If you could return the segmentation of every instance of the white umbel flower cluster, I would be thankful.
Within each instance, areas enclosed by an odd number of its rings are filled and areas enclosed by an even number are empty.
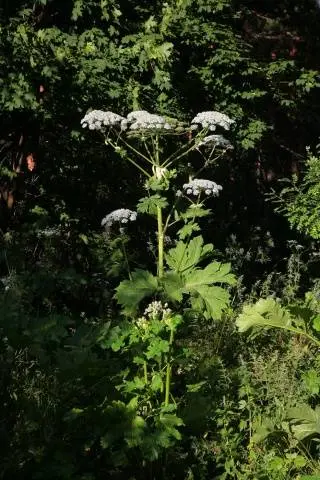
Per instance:
[[[111,227],[114,223],[126,224],[130,221],[135,221],[137,217],[137,212],[129,210],[130,209],[118,209],[114,211],[105,216],[102,220],[101,225],[107,229]]]
[[[154,320],[158,320],[166,322],[167,319],[171,316],[172,312],[167,303],[163,305],[161,301],[152,301],[145,310],[143,316],[137,319],[136,323],[137,327],[143,330],[147,330],[150,321]]]
[[[126,118],[110,111],[105,112],[100,110],[94,110],[87,113],[81,121],[82,127],[87,129],[87,127],[91,130],[100,130],[112,127],[116,127],[123,131],[130,130],[128,131],[151,130],[171,130],[172,126],[167,122],[165,118],[159,115],[150,113],[146,111],[134,111],[129,113]]]
[[[190,181],[190,182],[183,185],[183,189],[187,195],[190,195],[197,196],[201,193],[205,193],[205,195],[210,196],[212,195],[217,196],[219,195],[219,191],[222,190],[222,186],[217,184],[214,182],[210,180],[202,179],[194,179]]]
[[[171,309],[169,307],[168,309],[168,304],[166,303],[163,305],[161,301],[152,301],[145,310],[143,315],[151,319],[155,319],[159,318],[163,319],[172,313]]]
[[[198,147],[202,146],[206,146],[210,147],[211,146],[215,146],[223,148],[232,148],[232,146],[230,142],[222,135],[210,135],[205,137],[204,137],[202,141],[198,144]]]
[[[126,119],[122,123],[122,128],[125,129],[125,127],[131,130],[171,130],[171,125],[166,121],[164,117],[156,114],[152,114],[146,111],[133,111],[128,114]]]
[[[83,128],[87,128],[87,127],[91,130],[100,130],[106,127],[121,126],[121,122],[125,120],[123,117],[115,113],[109,111],[105,112],[100,110],[93,110],[88,112],[80,122]]]
[[[197,129],[200,125],[204,128],[208,128],[211,131],[215,131],[217,126],[224,128],[225,130],[229,130],[231,125],[234,123],[234,120],[230,119],[227,115],[219,112],[213,111],[209,111],[205,112],[201,112],[196,115],[191,122],[191,128]]]
[[[58,236],[61,232],[59,228],[57,227],[47,227],[47,228],[40,230],[37,233],[37,237],[44,237],[49,238]]]

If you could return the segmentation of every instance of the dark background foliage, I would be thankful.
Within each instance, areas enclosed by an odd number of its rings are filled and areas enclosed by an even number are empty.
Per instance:
[[[125,277],[124,260],[116,243],[107,244],[101,234],[101,218],[115,208],[136,205],[142,181],[120,159],[107,149],[98,135],[81,130],[80,120],[89,107],[125,113],[133,109],[146,109],[189,121],[196,112],[210,110],[223,111],[236,120],[233,142],[235,148],[228,157],[204,173],[223,185],[223,196],[213,202],[214,220],[203,224],[205,237],[217,247],[221,258],[232,258],[235,270],[245,278],[244,288],[248,290],[262,275],[285,269],[284,257],[289,255],[287,240],[297,239],[309,248],[309,242],[290,231],[286,220],[275,213],[265,197],[272,187],[278,189],[278,179],[292,174],[303,175],[306,145],[314,149],[318,143],[320,106],[319,87],[320,11],[314,1],[293,1],[181,0],[177,1],[95,0],[1,0],[0,7],[0,269],[3,284],[0,303],[1,358],[1,430],[5,445],[2,451],[1,478],[67,479],[131,478],[160,478],[161,466],[143,467],[135,456],[116,443],[114,450],[103,449],[97,439],[103,430],[101,407],[106,398],[118,399],[108,380],[117,374],[116,361],[96,347],[96,328],[114,316],[113,290],[119,280]],[[195,478],[214,478],[205,469],[221,471],[216,459],[206,460],[205,446],[197,444],[201,438],[194,423],[188,430],[188,438],[196,439],[191,450],[189,439],[168,455],[167,462],[174,478],[184,478],[176,466],[186,459],[197,464]],[[142,224],[129,241],[135,266],[146,265],[150,259],[140,247],[140,237],[153,236]],[[228,390],[236,375],[221,366],[220,384],[222,392]],[[77,407],[86,408],[86,417],[75,427],[66,413]],[[213,359],[209,366],[204,354],[199,361],[207,375],[221,360]],[[203,329],[202,335],[208,338],[203,351],[210,350],[217,334]],[[209,394],[197,402],[215,401],[222,393]],[[234,363],[229,352],[219,352],[226,362]],[[57,235],[48,237],[43,231],[56,228]],[[103,421],[113,425],[112,414]],[[237,352],[239,340],[234,339],[233,349]],[[211,449],[221,440],[213,438]],[[202,448],[202,461],[195,452]]]

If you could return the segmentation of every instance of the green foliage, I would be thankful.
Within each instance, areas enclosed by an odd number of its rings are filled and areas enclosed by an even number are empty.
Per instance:
[[[268,328],[279,328],[304,336],[317,345],[320,344],[317,333],[318,329],[318,315],[311,309],[307,306],[303,307],[292,306],[291,310],[283,307],[272,297],[267,299],[260,299],[256,304],[243,306],[243,311],[237,318],[236,323],[240,332],[244,332],[253,327]]]
[[[158,282],[157,278],[150,273],[146,271],[141,270],[137,270],[132,273],[131,279],[122,281],[116,290],[116,298],[119,304],[121,304],[124,308],[123,313],[129,316],[136,312],[137,308],[139,304],[145,297],[150,296],[157,290]]]
[[[166,256],[166,262],[171,269],[177,273],[184,273],[191,269],[195,267],[203,260],[207,258],[209,254],[213,251],[213,244],[208,244],[204,245],[204,240],[200,235],[194,238],[187,244],[181,241],[178,241],[176,246],[172,249],[169,250]]]
[[[157,214],[157,207],[163,208],[167,208],[168,204],[167,200],[159,195],[153,195],[149,197],[146,197],[140,200],[137,206],[137,211],[141,213],[145,213],[156,216]]]
[[[319,302],[314,294],[298,300],[316,276],[317,266],[314,255],[311,271],[305,255],[291,257],[291,276],[282,273],[283,242],[289,236],[280,220],[279,227],[262,200],[270,177],[291,171],[293,159],[302,157],[304,145],[317,143],[319,110],[317,64],[319,44],[318,12],[310,2],[233,2],[229,0],[181,0],[177,3],[104,0],[49,1],[45,0],[3,1],[0,6],[0,234],[0,380],[2,448],[0,466],[0,480],[31,478],[40,480],[163,479],[183,480],[216,478],[252,480],[318,478],[317,445],[309,439],[316,438],[320,368],[314,346],[319,340]],[[146,147],[166,165],[144,165],[135,176],[126,161],[137,162],[138,154],[116,138],[116,148],[81,129],[79,121],[89,106],[124,113],[129,109],[159,111],[176,129],[155,146],[148,133],[143,141],[134,131],[126,137],[134,149]],[[295,182],[283,193],[284,211],[293,227],[318,239],[318,158],[310,157],[303,183]],[[198,110],[214,110],[228,113],[237,121],[231,135],[235,149],[202,158],[186,125]],[[198,171],[213,172],[224,188],[221,199],[194,200],[174,195],[181,184]],[[143,188],[147,188],[138,204],[139,221],[119,235],[115,230],[101,234],[100,221],[112,209],[136,204]],[[236,333],[233,322],[244,301],[274,294],[281,296],[281,304],[269,298],[243,310],[242,329],[267,327],[267,333],[251,340]],[[240,276],[235,293],[229,260]],[[297,333],[291,342],[272,327]],[[230,232],[234,240],[226,256],[222,247]],[[293,418],[285,417],[291,408],[299,408]],[[156,217],[158,231],[151,225]]]
[[[320,408],[313,409],[307,405],[303,405],[298,407],[290,409],[287,414],[290,421],[291,427],[293,432],[295,436],[298,440],[303,440],[311,436],[318,435],[319,437],[320,431]]]
[[[177,267],[175,272],[170,272],[164,277],[163,281],[165,290],[169,298],[176,301],[181,301],[184,294],[189,293],[190,297],[192,309],[200,313],[203,312],[206,318],[220,319],[223,310],[227,307],[229,299],[229,294],[224,288],[212,285],[216,283],[223,283],[231,285],[235,284],[235,277],[230,272],[230,265],[213,262],[203,269],[195,268],[194,264],[190,264],[190,260],[193,256],[196,265],[210,250],[210,245],[204,246],[202,251],[194,251],[194,243],[189,251],[187,245],[184,248],[188,259],[183,268],[181,265],[183,259],[179,245],[176,250],[170,250],[169,255],[169,262]],[[202,238],[196,237],[198,245],[202,243]]]
[[[309,155],[306,165],[306,170],[302,181],[299,183],[296,175],[292,180],[287,187],[283,188],[278,196],[275,192],[269,196],[277,205],[276,209],[287,217],[291,226],[295,227],[299,231],[311,236],[313,239],[320,239],[319,209],[320,191],[320,160],[317,156]]]

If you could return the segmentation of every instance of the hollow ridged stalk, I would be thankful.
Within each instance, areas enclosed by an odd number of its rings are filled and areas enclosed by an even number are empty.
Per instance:
[[[165,390],[165,397],[164,402],[165,406],[169,406],[170,394],[171,374],[171,367],[170,358],[169,356],[166,369],[166,373]],[[173,342],[174,336],[174,331],[172,328],[170,331],[170,339],[169,341],[170,349]]]
[[[162,212],[162,208],[158,206],[157,209],[158,232],[158,275],[160,278],[163,276],[164,270],[164,236],[163,223]]]

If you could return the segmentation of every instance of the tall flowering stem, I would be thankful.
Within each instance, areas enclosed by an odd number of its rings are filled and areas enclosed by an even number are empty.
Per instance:
[[[142,382],[130,382],[131,386],[125,392],[130,395],[137,391],[137,398],[141,398],[144,388],[148,406],[148,423],[152,416],[159,419],[164,411],[168,419],[173,418],[176,426],[182,425],[182,420],[174,415],[175,403],[171,390],[174,360],[177,352],[175,345],[176,330],[183,321],[184,303],[182,283],[187,279],[185,270],[198,273],[198,264],[189,253],[192,233],[200,231],[197,218],[207,215],[210,210],[203,209],[205,197],[218,196],[222,187],[211,180],[190,177],[188,183],[184,183],[176,193],[175,200],[169,209],[167,193],[170,187],[170,183],[177,173],[173,166],[193,151],[198,151],[205,160],[205,168],[214,160],[220,157],[231,144],[221,135],[207,135],[218,127],[228,130],[233,122],[224,114],[216,112],[203,112],[197,115],[189,125],[144,111],[130,112],[126,118],[112,112],[92,111],[87,114],[81,122],[84,128],[101,131],[104,135],[106,145],[112,147],[116,153],[135,167],[146,180],[145,187],[149,194],[138,202],[137,212],[124,208],[120,208],[106,215],[102,222],[108,237],[115,227],[122,235],[135,219],[138,213],[147,213],[157,220],[157,240],[155,266],[157,270],[157,277],[147,270],[136,269],[131,272],[123,241],[122,244],[124,258],[128,268],[129,280],[123,280],[117,288],[115,297],[124,308],[122,313],[129,318],[131,322],[125,322],[125,334],[116,326],[107,342],[115,351],[119,349],[118,334],[121,346],[126,342],[126,348],[131,348],[131,343],[139,353],[133,362],[132,375],[138,374]],[[165,239],[168,229],[177,222],[181,222],[183,226],[176,232],[179,240],[173,252],[170,265],[170,253],[165,255]],[[152,301],[146,309],[143,316],[137,318],[144,298],[162,295],[175,305],[175,312],[159,301]],[[176,137],[180,146],[170,155],[168,149],[173,143],[164,141],[168,135]],[[169,424],[168,437],[178,438],[180,432]],[[208,305],[212,302],[211,277],[206,278],[208,289]],[[182,269],[186,254],[190,257],[187,262],[188,268]],[[215,155],[215,148],[220,149],[220,155]],[[209,308],[205,315],[213,315]]]
[[[163,220],[162,209],[159,205],[157,208],[157,213],[158,235],[158,275],[160,278],[163,276],[164,270],[164,237]]]
[[[172,369],[170,360],[168,358],[166,369],[165,393],[164,403],[166,407],[169,405],[170,401],[170,397],[171,377],[171,373]],[[170,335],[169,344],[171,350],[173,344],[174,338],[174,331],[172,327],[170,330]]]

